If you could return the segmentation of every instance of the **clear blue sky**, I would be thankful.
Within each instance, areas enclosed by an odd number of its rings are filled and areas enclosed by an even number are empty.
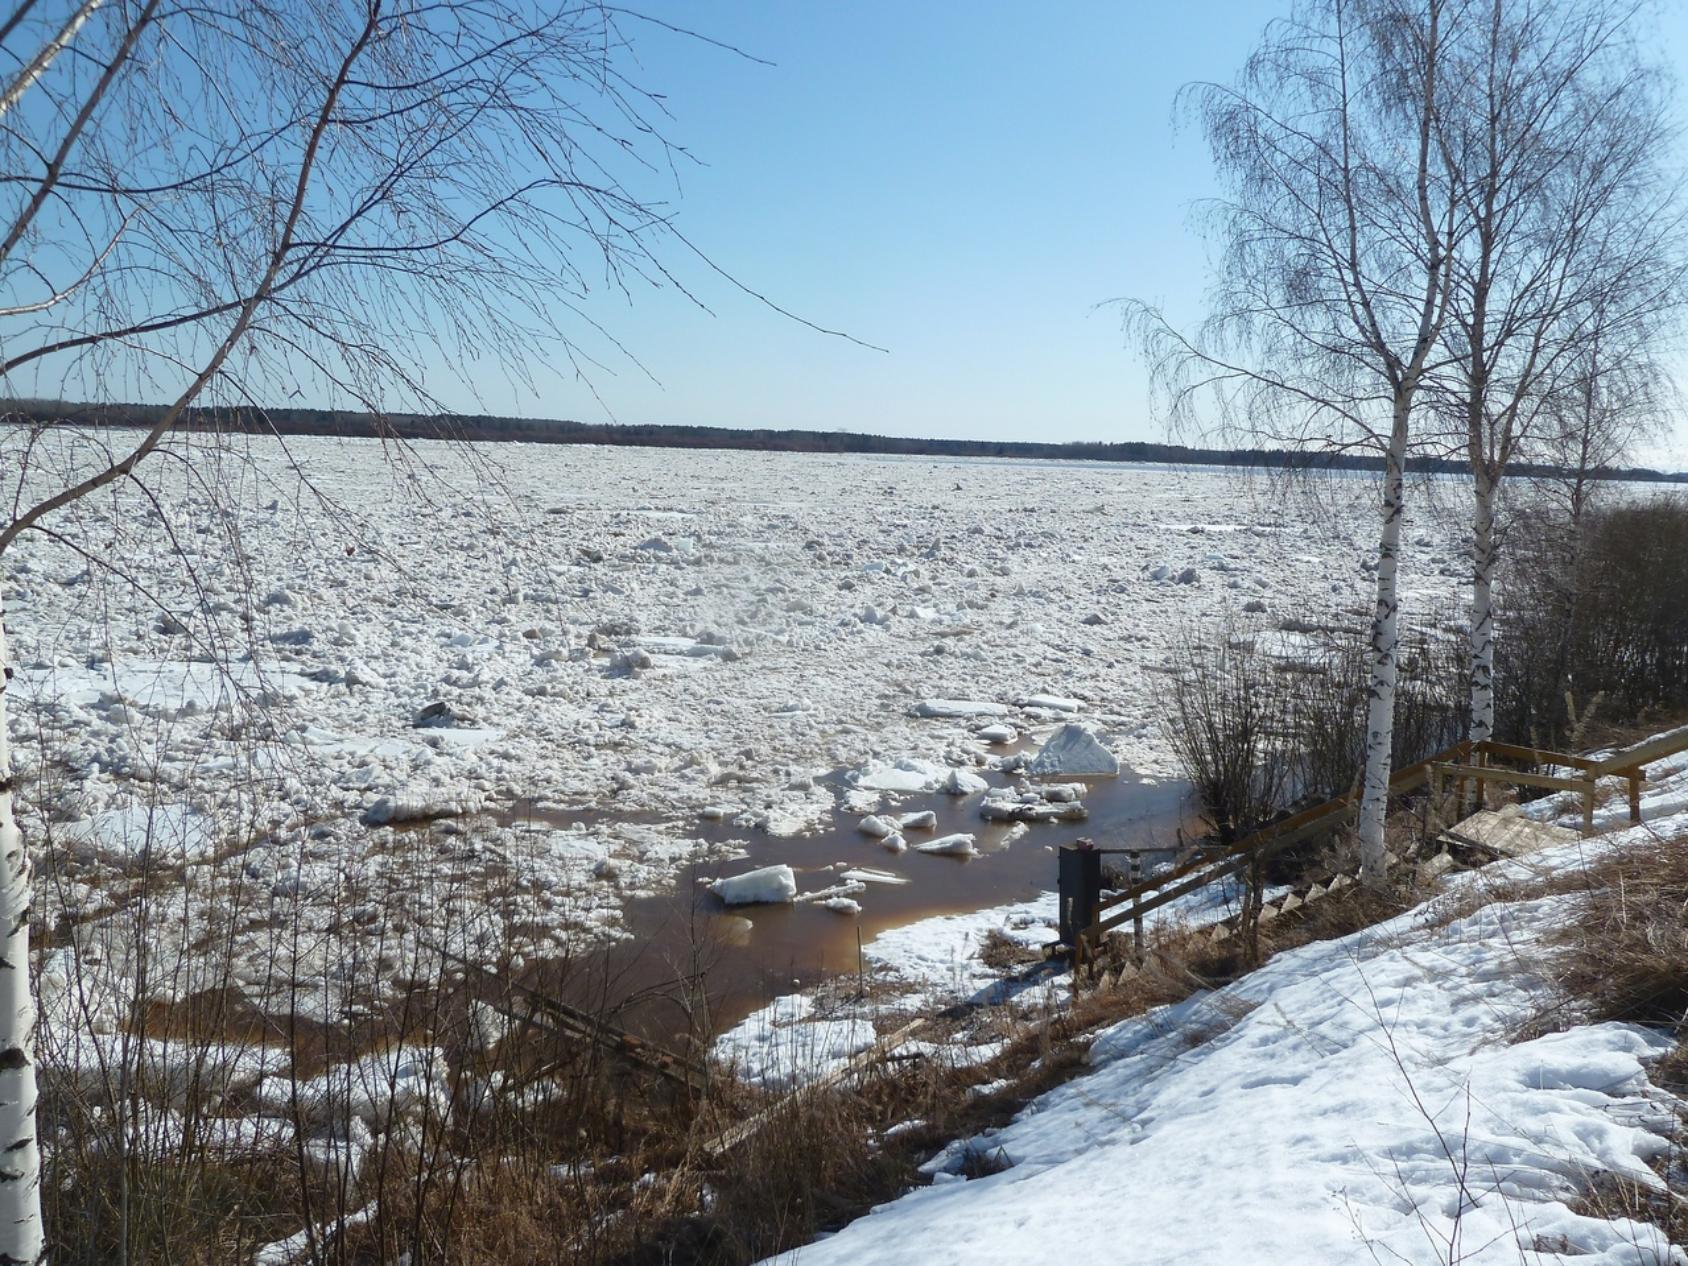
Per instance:
[[[782,318],[693,267],[681,268],[715,312],[706,315],[670,294],[642,294],[598,311],[661,384],[622,363],[594,382],[617,421],[800,427],[983,438],[1115,439],[1153,436],[1140,373],[1124,349],[1116,313],[1095,306],[1120,294],[1159,297],[1196,314],[1205,254],[1185,225],[1190,202],[1211,188],[1200,136],[1172,126],[1173,93],[1187,79],[1230,75],[1282,0],[1210,0],[1203,4],[1096,2],[1048,6],[955,0],[835,4],[764,0],[707,5],[661,0],[647,10],[773,61],[770,67],[639,26],[643,83],[666,93],[674,116],[670,131],[707,165],[681,171],[677,223],[724,268],[789,309],[889,350],[883,354],[819,335]],[[606,413],[585,387],[555,377],[538,398],[505,396],[515,412],[603,421]]]
[[[1124,346],[1116,312],[1095,305],[1122,294],[1156,299],[1192,319],[1198,316],[1208,253],[1189,226],[1190,205],[1213,188],[1202,138],[1171,118],[1175,89],[1193,78],[1230,78],[1264,26],[1289,0],[1095,1],[1039,6],[995,0],[861,0],[848,4],[771,0],[708,4],[655,0],[647,11],[741,47],[775,64],[765,66],[636,24],[644,84],[666,94],[674,116],[670,132],[708,165],[681,171],[676,223],[728,271],[801,315],[889,349],[885,355],[804,330],[683,262],[679,270],[714,309],[710,316],[669,293],[646,293],[597,311],[659,381],[655,385],[623,361],[594,382],[605,403],[563,376],[548,379],[536,399],[483,383],[486,402],[529,415],[620,421],[794,427],[979,438],[1159,439],[1140,367]],[[1664,6],[1659,32],[1673,64],[1688,64],[1688,26],[1679,3]]]

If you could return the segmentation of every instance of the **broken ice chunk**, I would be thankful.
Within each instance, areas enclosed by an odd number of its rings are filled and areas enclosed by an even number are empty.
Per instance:
[[[710,891],[726,905],[767,904],[780,904],[792,902],[796,894],[796,883],[794,871],[789,865],[779,864],[750,871],[740,875],[717,879],[709,885]]]

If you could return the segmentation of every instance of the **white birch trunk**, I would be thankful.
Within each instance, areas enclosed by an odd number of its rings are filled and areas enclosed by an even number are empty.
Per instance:
[[[37,1086],[34,1062],[35,1008],[29,980],[28,920],[32,897],[31,868],[15,815],[6,698],[12,677],[4,631],[4,612],[0,609],[0,935],[4,935],[0,953],[0,1266],[33,1266],[44,1259],[45,1244],[40,1207],[40,1156],[36,1131]]]
[[[1408,434],[1409,396],[1397,396],[1388,451],[1381,508],[1376,597],[1370,644],[1372,675],[1369,696],[1363,788],[1358,824],[1362,882],[1377,886],[1383,882],[1387,872],[1384,831],[1392,766],[1392,749],[1399,649],[1398,560],[1404,501],[1404,467]]]
[[[10,111],[72,41],[81,28],[104,0],[85,0],[69,18],[58,34],[43,47],[0,97],[0,118]]]
[[[1470,618],[1470,740],[1479,741],[1491,739],[1494,725],[1494,634],[1493,585],[1496,556],[1494,536],[1494,514],[1496,483],[1486,472],[1478,471],[1474,473],[1472,548],[1472,594]]]

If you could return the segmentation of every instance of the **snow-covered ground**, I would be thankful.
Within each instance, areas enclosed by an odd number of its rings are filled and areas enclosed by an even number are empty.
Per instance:
[[[686,864],[730,855],[760,832],[800,841],[846,810],[893,809],[912,786],[962,785],[1015,738],[1039,742],[1066,720],[1093,726],[1126,765],[1153,776],[1175,772],[1159,719],[1164,669],[1183,630],[1228,617],[1359,626],[1371,610],[1372,487],[1366,479],[1328,478],[1297,486],[1254,473],[1095,464],[554,447],[417,444],[401,454],[365,440],[177,437],[149,467],[147,489],[122,480],[9,551],[2,583],[16,676],[9,702],[30,839],[64,846],[37,913],[97,937],[138,867],[153,885],[179,879],[174,928],[184,946],[227,930],[244,987],[260,992],[298,966],[321,984],[324,1014],[345,1002],[333,985],[349,939],[402,959],[412,938],[488,944],[531,958],[619,934],[629,899],[663,891]],[[1446,619],[1459,574],[1458,538],[1421,505],[1404,562],[1409,613]],[[79,453],[36,448],[25,478],[38,492]],[[262,911],[222,929],[209,910]],[[276,927],[306,932],[276,949]],[[23,437],[0,431],[0,458]]]
[[[1571,1207],[1601,1173],[1660,1187],[1649,1162],[1669,1154],[1678,1103],[1650,1084],[1645,1065],[1672,1046],[1658,1031],[1617,1023],[1585,1025],[1519,1042],[1518,1031],[1556,1002],[1545,941],[1577,896],[1498,901],[1454,918],[1463,886],[1575,869],[1655,829],[1642,827],[1453,879],[1454,893],[1359,934],[1283,953],[1236,983],[1103,1031],[1090,1050],[1091,1071],[1030,1103],[1007,1128],[953,1143],[924,1167],[933,1180],[828,1238],[778,1259],[784,1264],[874,1266],[952,1261],[982,1266],[1060,1259],[1145,1263],[1556,1263],[1643,1266],[1688,1261],[1654,1226],[1579,1214]],[[1688,813],[1655,824],[1669,835],[1688,831]]]

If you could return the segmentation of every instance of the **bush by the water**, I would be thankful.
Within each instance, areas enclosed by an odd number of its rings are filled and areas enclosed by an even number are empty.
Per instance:
[[[1688,708],[1688,500],[1662,496],[1642,503],[1611,506],[1586,512],[1578,522],[1541,515],[1525,517],[1512,532],[1497,602],[1496,669],[1496,733],[1550,749],[1579,744],[1589,723],[1626,726]]]
[[[1323,801],[1356,789],[1362,776],[1371,676],[1367,641],[1359,632],[1324,628],[1275,630],[1231,624],[1214,637],[1185,636],[1170,699],[1172,743],[1212,827],[1223,843],[1242,837],[1297,804]],[[1461,641],[1442,633],[1416,630],[1405,637],[1400,651],[1393,749],[1395,767],[1419,761],[1459,741],[1466,731],[1467,705]]]

